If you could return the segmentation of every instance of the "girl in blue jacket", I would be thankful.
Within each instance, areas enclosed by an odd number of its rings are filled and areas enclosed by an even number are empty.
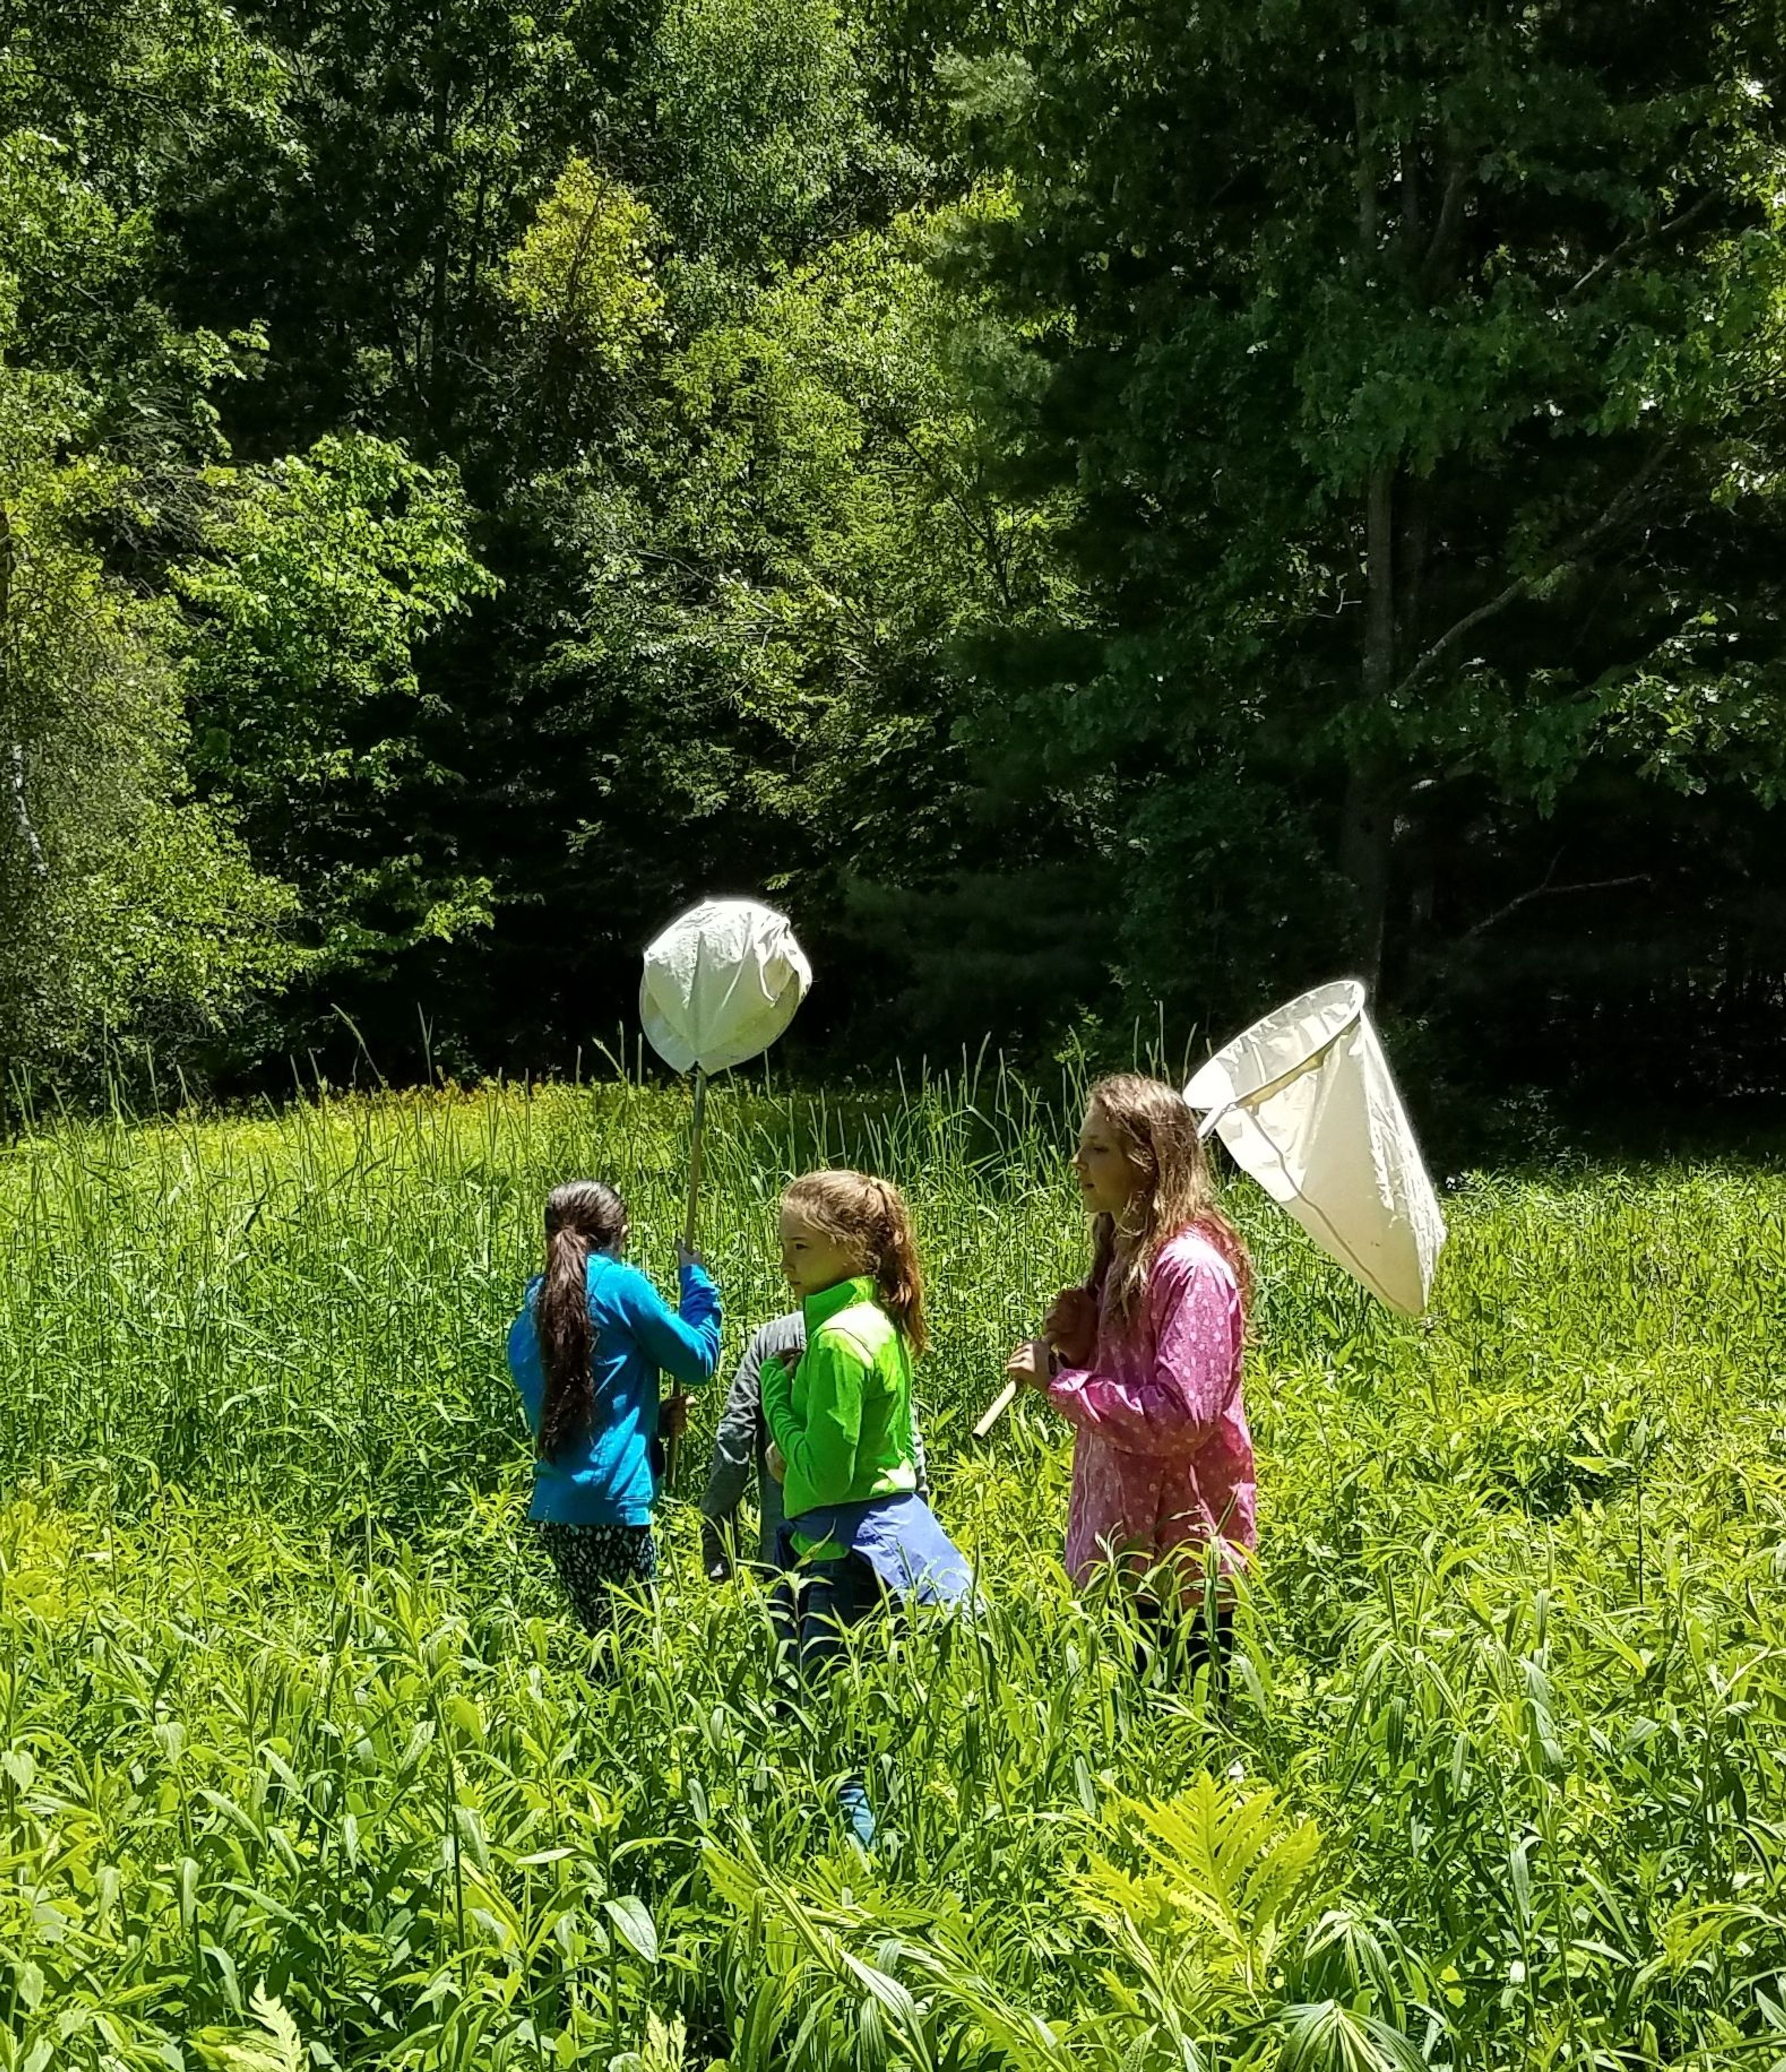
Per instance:
[[[546,1203],[546,1271],[529,1284],[521,1312],[509,1332],[507,1357],[537,1445],[531,1519],[586,1630],[595,1634],[611,1625],[615,1589],[648,1588],[657,1570],[651,1519],[660,1474],[659,1371],[685,1386],[705,1383],[717,1370],[722,1312],[718,1289],[698,1259],[679,1248],[680,1309],[673,1314],[644,1274],[622,1260],[629,1228],[626,1207],[616,1191],[602,1182],[575,1181],[555,1189]]]

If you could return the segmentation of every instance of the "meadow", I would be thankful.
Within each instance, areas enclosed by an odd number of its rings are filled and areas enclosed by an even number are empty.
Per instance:
[[[1247,1388],[1261,1451],[1262,1563],[1242,1611],[1231,1699],[1135,1680],[1106,1607],[1075,1600],[1058,1565],[1068,1462],[1063,1429],[1025,1404],[981,1447],[968,1436],[1010,1346],[1083,1259],[1061,1118],[1073,1096],[992,1074],[829,1101],[741,1084],[715,1091],[705,1248],[727,1299],[727,1370],[751,1325],[782,1307],[772,1227],[781,1180],[827,1157],[868,1161],[908,1188],[930,1271],[936,1344],[920,1373],[940,1511],[979,1564],[984,1605],[858,1646],[830,1702],[778,1712],[755,1586],[703,1581],[689,1502],[671,1504],[658,1611],[601,1675],[524,1533],[529,1460],[501,1354],[553,1182],[581,1173],[613,1178],[632,1204],[636,1256],[665,1273],[677,1222],[687,1096],[628,1083],[319,1100],[230,1120],[46,1121],[0,1151],[0,2072],[541,2072],[576,2066],[1045,2072],[1405,2072],[1405,2067],[1772,2067],[1786,2063],[1786,1175],[1766,1160],[1458,1175],[1446,1182],[1452,1240],[1425,1321],[1375,1308],[1241,1182],[1230,1193],[1261,1269]],[[829,1787],[859,1766],[881,1810],[882,1840],[866,1863],[845,1849]],[[687,1444],[680,1498],[698,1494],[713,1400]]]

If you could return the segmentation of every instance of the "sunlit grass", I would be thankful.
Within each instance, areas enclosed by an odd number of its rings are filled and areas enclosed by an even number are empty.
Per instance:
[[[673,1505],[660,1608],[600,1680],[520,1529],[529,1470],[501,1351],[551,1183],[579,1173],[612,1178],[632,1202],[638,1257],[664,1273],[679,1215],[685,1098],[627,1086],[328,1103],[260,1118],[60,1128],[0,1153],[0,2068],[582,2066],[1183,2067],[1773,2064],[1786,1960],[1786,1452],[1781,1400],[1786,1179],[1738,1166],[1575,1172],[1559,1183],[1474,1175],[1446,1197],[1454,1238],[1426,1325],[1372,1307],[1277,1214],[1237,1188],[1262,1273],[1249,1389],[1261,1449],[1261,1560],[1227,1720],[1191,1693],[1138,1688],[1101,1608],[1075,1601],[1057,1566],[1068,1457],[1060,1431],[1026,1404],[980,1449],[966,1436],[1011,1343],[1082,1259],[1058,1115],[996,1074],[837,1103],[728,1088],[716,1098],[706,1245],[728,1299],[728,1348],[780,1305],[771,1226],[781,1181],[827,1156],[871,1162],[911,1193],[932,1280],[936,1345],[920,1373],[943,1514],[980,1564],[986,1612],[861,1646],[832,1703],[778,1712],[757,1594],[702,1583],[687,1509]],[[883,1809],[883,1846],[866,1866],[845,1853],[829,1809],[833,1777],[859,1766]]]

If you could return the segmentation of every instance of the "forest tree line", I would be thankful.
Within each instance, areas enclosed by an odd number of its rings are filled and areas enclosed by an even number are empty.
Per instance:
[[[760,893],[789,911],[821,972],[803,1040],[866,1066],[992,1039],[1033,1055],[1158,1015],[1220,1035],[1298,987],[1358,970],[1408,1034],[1483,1083],[1614,1083],[1627,1096],[1771,1085],[1786,989],[1780,581],[1786,567],[1786,147],[1779,7],[1549,4],[1465,9],[1424,0],[6,0],[0,82],[0,1058],[13,1081],[78,1087],[122,1063],[230,1088],[281,1080],[291,1059],[371,1055],[386,1072],[569,1070],[629,1018],[644,940],[705,890]]]

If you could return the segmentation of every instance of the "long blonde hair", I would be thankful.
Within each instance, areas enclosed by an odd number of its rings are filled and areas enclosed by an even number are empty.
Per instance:
[[[1093,1262],[1088,1285],[1104,1299],[1112,1315],[1128,1325],[1161,1247],[1185,1230],[1194,1229],[1207,1238],[1235,1272],[1244,1313],[1251,1307],[1253,1272],[1245,1241],[1218,1205],[1216,1188],[1193,1113],[1174,1087],[1134,1073],[1106,1077],[1092,1087],[1087,1106],[1107,1119],[1139,1182],[1131,1202],[1132,1226],[1102,1214],[1093,1220]]]
[[[927,1342],[921,1270],[907,1208],[898,1188],[890,1182],[850,1169],[813,1171],[793,1181],[784,1193],[782,1206],[835,1240],[861,1248],[876,1286],[878,1298],[902,1333],[914,1359],[924,1353]]]

